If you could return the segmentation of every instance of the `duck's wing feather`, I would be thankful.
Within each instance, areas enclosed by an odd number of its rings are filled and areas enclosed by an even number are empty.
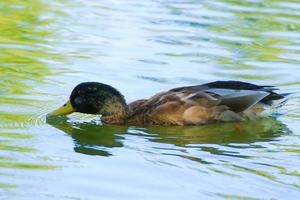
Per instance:
[[[195,93],[200,92],[207,90],[223,90],[223,93],[230,93],[231,90],[236,91],[248,91],[249,93],[250,94],[255,96],[256,92],[258,92],[257,97],[261,97],[260,92],[264,92],[268,94],[269,95],[267,95],[261,99],[261,102],[267,104],[272,104],[272,101],[275,100],[283,99],[284,95],[279,94],[273,91],[277,90],[279,89],[273,86],[262,86],[240,81],[214,81],[216,82],[212,82],[200,85],[191,86],[175,88],[169,91],[178,92],[191,93]],[[246,94],[248,93],[242,92],[240,94]],[[219,94],[222,91],[218,91]]]
[[[197,101],[197,98],[202,98],[204,97],[213,102],[219,105],[225,105],[231,108],[232,111],[237,112],[241,112],[246,110],[262,100],[264,98],[269,95],[269,93],[264,91],[246,90],[223,89],[214,88],[211,88],[195,93],[196,94],[190,96],[189,98],[194,101]]]

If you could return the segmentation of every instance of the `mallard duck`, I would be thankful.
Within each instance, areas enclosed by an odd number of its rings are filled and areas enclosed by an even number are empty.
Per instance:
[[[109,124],[149,125],[155,124],[158,125],[199,125],[220,122],[238,122],[251,119],[256,119],[270,114],[269,108],[274,107],[276,101],[281,103],[285,101],[285,95],[280,94],[273,92],[278,89],[273,86],[261,86],[245,82],[235,81],[217,81],[200,85],[180,87],[156,94],[148,99],[143,99],[127,104],[123,96],[118,90],[111,86],[102,83],[94,82],[87,82],[81,83],[74,88],[71,94],[68,102],[58,109],[49,114],[47,116],[65,115],[76,112],[91,114],[101,114],[101,122]]]

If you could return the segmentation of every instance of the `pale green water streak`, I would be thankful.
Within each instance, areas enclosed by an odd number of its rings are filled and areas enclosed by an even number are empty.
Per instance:
[[[76,0],[32,1],[11,0],[0,2],[0,193],[0,199],[150,199],[298,199],[300,195],[300,50],[300,2],[296,0],[215,0],[170,0],[162,1],[118,0],[110,1]],[[223,124],[195,127],[155,127],[100,126],[98,116],[73,115],[50,123],[45,122],[45,114],[65,102],[74,86],[83,81],[97,81],[109,84],[119,89],[125,96],[128,102],[140,98],[146,98],[157,92],[181,85],[199,84],[210,81],[232,79],[279,86],[282,92],[294,92],[277,119],[270,118],[254,122],[246,122],[244,132],[237,132],[232,124]]]

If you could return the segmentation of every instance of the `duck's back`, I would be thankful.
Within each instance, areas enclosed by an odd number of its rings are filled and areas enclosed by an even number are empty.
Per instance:
[[[260,86],[248,83],[236,81],[218,81],[201,85],[189,86],[185,87],[175,88],[169,91],[159,93],[150,98],[136,101],[129,104],[129,108],[130,114],[127,121],[130,124],[144,124],[179,125],[193,125],[206,124],[221,121],[225,122],[236,121],[243,121],[243,120],[256,118],[264,115],[267,106],[271,106],[275,100],[283,99],[283,96],[274,92],[275,88],[271,86]]]

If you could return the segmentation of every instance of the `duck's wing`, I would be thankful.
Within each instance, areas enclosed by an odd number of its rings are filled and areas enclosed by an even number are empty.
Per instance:
[[[269,95],[269,93],[264,91],[243,90],[223,89],[219,89],[211,88],[213,89],[208,89],[194,93],[188,97],[191,100],[195,102],[200,102],[203,98],[207,99],[210,103],[212,105],[225,105],[229,107],[233,111],[237,113],[240,112],[244,111],[256,104]]]
[[[206,87],[210,89],[227,89],[240,90],[255,91],[259,91],[268,93],[269,94],[262,99],[261,98],[261,102],[265,104],[271,105],[274,100],[277,100],[285,98],[284,95],[276,93],[275,91],[279,89],[274,86],[264,85],[257,85],[250,83],[238,81],[215,81],[217,82],[213,82],[201,85],[201,87]]]
[[[214,93],[222,97],[223,95],[227,100],[223,99],[223,101],[229,104],[234,100],[244,100],[240,102],[248,102],[240,108],[247,108],[246,104],[251,106],[250,102],[254,102],[258,100],[265,104],[271,105],[274,100],[284,99],[284,95],[276,93],[275,90],[279,90],[273,86],[262,86],[240,81],[217,81],[199,85],[191,86],[175,88],[169,91],[187,93],[191,94],[195,93],[195,94],[203,92],[209,92]],[[253,99],[251,101],[247,99]]]
[[[220,105],[225,105],[231,108],[232,111],[237,112],[241,112],[246,110],[259,102],[270,94],[270,93],[265,91],[245,90],[222,89],[217,89],[213,88],[214,89],[208,89],[202,92],[218,95],[217,96],[217,97],[220,101]]]

